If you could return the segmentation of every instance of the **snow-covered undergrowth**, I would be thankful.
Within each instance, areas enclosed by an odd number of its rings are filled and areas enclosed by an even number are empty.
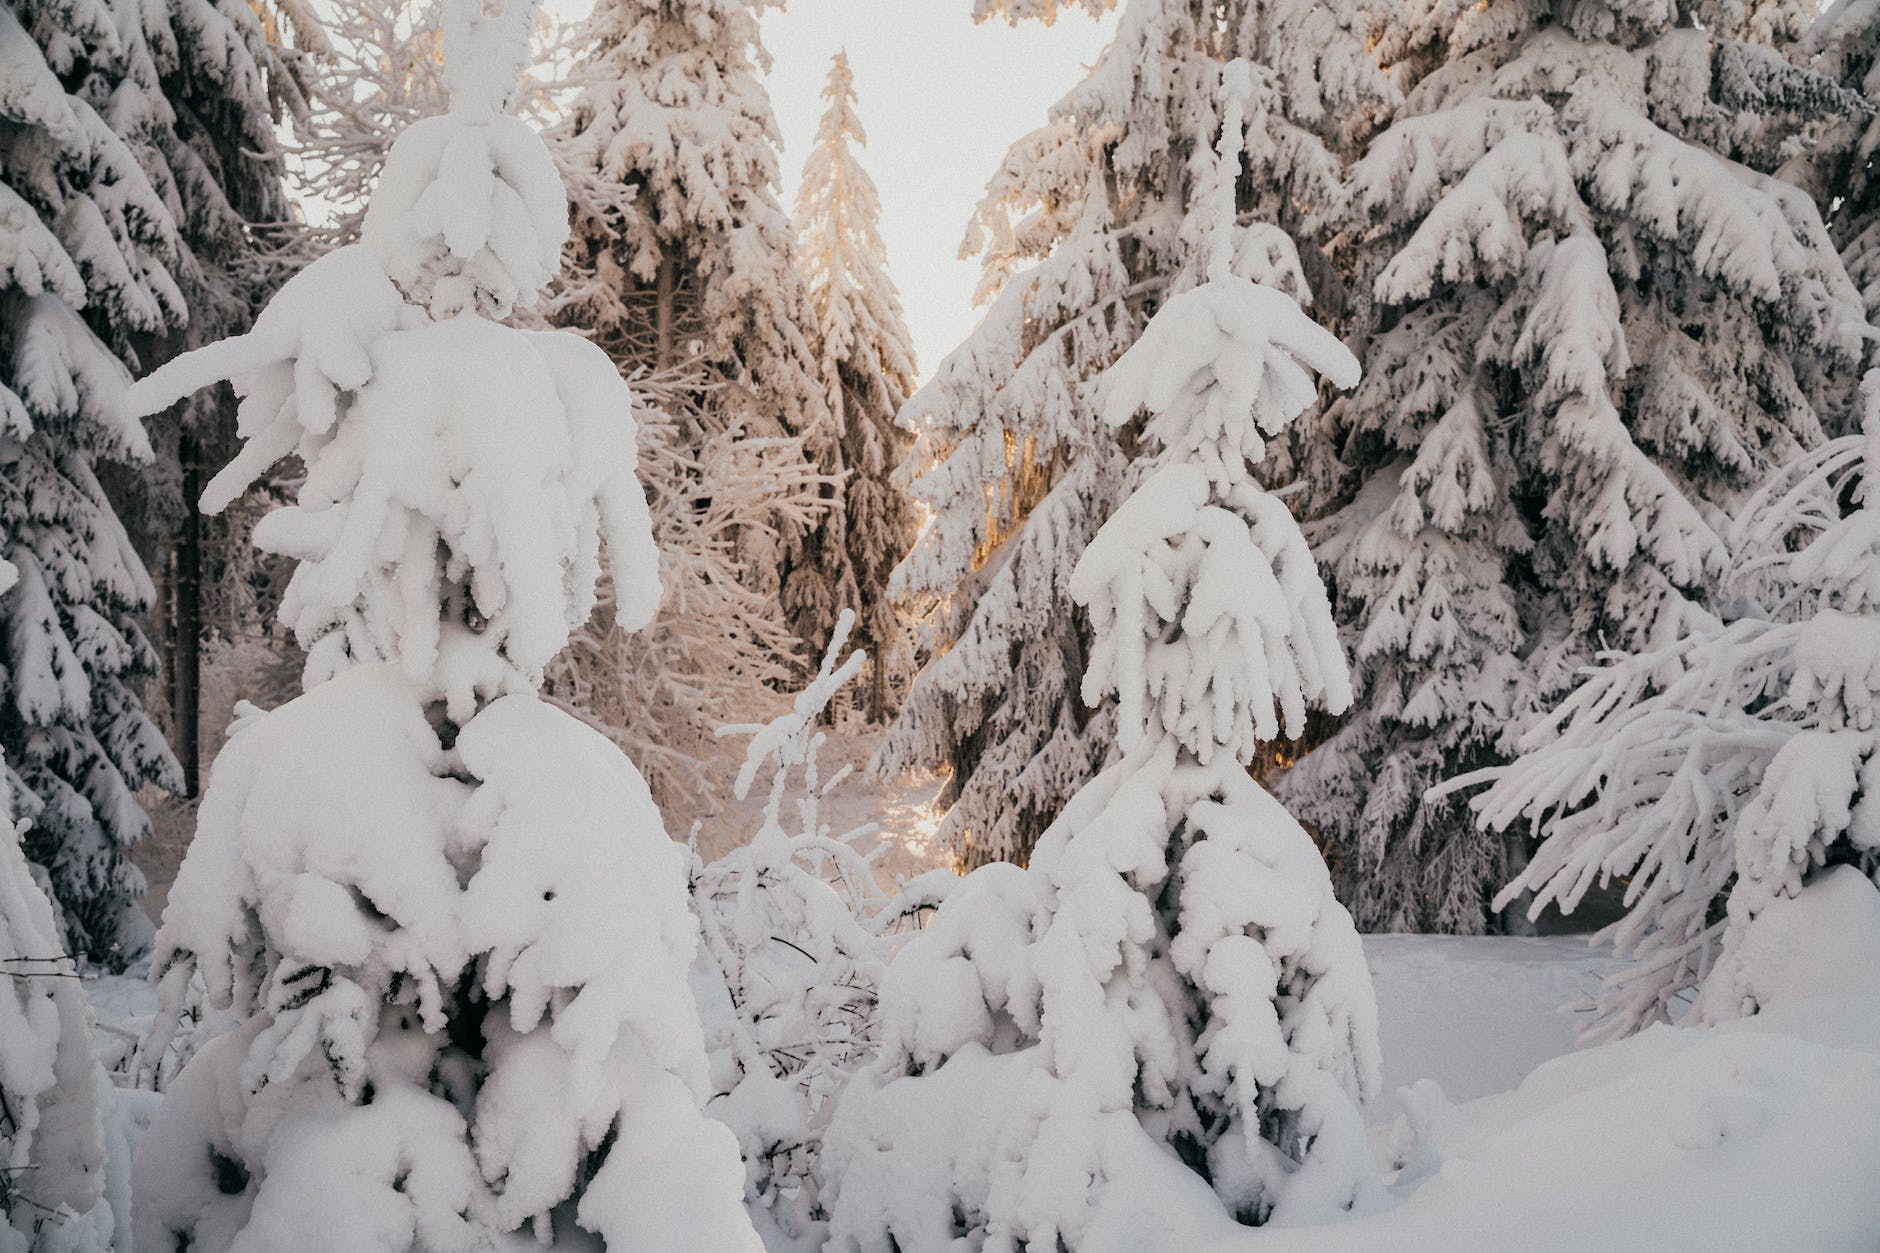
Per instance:
[[[1518,1247],[1531,1253],[1634,1249],[1671,1253],[1784,1248],[1867,1253],[1880,1229],[1880,1198],[1869,1182],[1880,1161],[1880,1125],[1862,1114],[1880,1095],[1880,893],[1853,871],[1839,870],[1770,909],[1757,925],[1754,966],[1764,1009],[1756,1016],[1711,1027],[1656,1026],[1630,1039],[1566,1053],[1541,1064],[1515,1089],[1455,1105],[1432,1080],[1393,1091],[1369,1109],[1380,1166],[1395,1172],[1377,1210],[1334,1224],[1248,1230],[1228,1220],[1204,1183],[1123,1118],[1107,1119],[1099,1143],[1107,1187],[1078,1246],[1081,1253],[1323,1253],[1355,1249],[1432,1253]],[[1506,1065],[1505,1050],[1570,1040],[1571,1029],[1548,1023],[1563,985],[1593,983],[1585,951],[1565,941],[1375,937],[1369,944],[1386,1042],[1433,1060],[1462,1080]],[[936,1098],[935,1150],[976,1131],[945,1110],[971,1104],[962,1091],[958,1105]],[[1494,1000],[1500,1031],[1460,1029],[1450,1009]],[[977,1083],[998,1084],[1014,1066],[1011,1056],[982,1058]]]
[[[1842,873],[1773,910],[1757,944],[1761,980],[1789,988],[1751,1018],[1717,1027],[1655,1027],[1628,1041],[1575,1050],[1573,1020],[1558,1005],[1595,989],[1614,959],[1574,938],[1366,937],[1386,1064],[1383,1095],[1365,1111],[1381,1169],[1401,1165],[1384,1212],[1325,1227],[1245,1229],[1228,1222],[1204,1185],[1145,1137],[1108,1127],[1103,1153],[1132,1184],[1111,1190],[1079,1253],[1302,1253],[1360,1248],[1418,1253],[1504,1247],[1506,1233],[1519,1231],[1523,1250],[1649,1249],[1709,1253],[1722,1249],[1871,1250],[1880,1202],[1867,1182],[1880,1159],[1880,1125],[1847,1111],[1872,1108],[1880,1093],[1880,894]],[[141,1033],[154,1007],[154,991],[134,977],[104,977],[85,984],[100,1023],[99,1057],[109,1066],[113,1040]],[[937,1100],[927,1143],[937,1155],[976,1130],[948,1112],[972,1103]],[[151,1094],[118,1090],[114,1098],[147,1111]],[[1431,1080],[1411,1097],[1412,1117],[1398,1091]],[[999,1059],[988,1057],[984,1079],[997,1079]]]
[[[851,773],[845,766],[823,780],[818,759],[827,735],[816,726],[835,694],[858,673],[867,660],[859,651],[836,664],[856,619],[844,609],[819,671],[786,713],[765,725],[723,728],[723,735],[749,734],[750,742],[732,794],[747,798],[761,769],[774,767],[760,824],[747,844],[708,864],[694,856],[690,895],[703,939],[692,977],[704,1030],[714,1096],[707,1109],[737,1135],[745,1166],[747,1205],[769,1249],[820,1248],[827,1214],[821,1199],[821,1142],[830,1114],[852,1071],[865,1062],[875,1048],[876,1002],[886,950],[870,924],[891,918],[871,864],[854,843],[873,834],[867,826],[839,834],[822,820],[822,803]]]
[[[1136,1142],[1116,1149],[1140,1170],[1131,1196],[1113,1199],[1082,1253],[1180,1249],[1188,1253],[1307,1253],[1358,1248],[1436,1253],[1508,1247],[1563,1253],[1600,1249],[1650,1249],[1657,1253],[1788,1248],[1818,1253],[1870,1251],[1880,1230],[1880,1196],[1870,1184],[1880,1160],[1880,1124],[1863,1114],[1880,1098],[1880,891],[1844,867],[1827,873],[1792,900],[1777,901],[1751,926],[1746,965],[1763,1009],[1755,1016],[1711,1026],[1655,1026],[1634,1037],[1562,1056],[1538,1068],[1514,1091],[1453,1107],[1428,1083],[1396,1098],[1410,1110],[1383,1139],[1390,1164],[1398,1168],[1389,1209],[1330,1227],[1249,1233],[1221,1219],[1192,1179]],[[1482,1044],[1455,1037],[1458,1054],[1477,1057]]]

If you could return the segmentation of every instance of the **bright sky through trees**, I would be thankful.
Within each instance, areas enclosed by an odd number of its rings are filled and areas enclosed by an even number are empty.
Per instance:
[[[783,135],[784,204],[791,204],[822,108],[819,96],[833,53],[846,48],[853,68],[859,113],[870,140],[861,158],[880,189],[882,233],[916,347],[923,380],[964,337],[983,313],[971,303],[979,266],[956,255],[972,209],[1009,144],[1041,123],[1048,107],[1078,80],[1114,31],[1114,17],[1095,23],[1079,12],[1068,13],[1055,25],[973,24],[970,0],[790,0],[788,7],[764,18],[763,38],[775,62],[766,82]]]

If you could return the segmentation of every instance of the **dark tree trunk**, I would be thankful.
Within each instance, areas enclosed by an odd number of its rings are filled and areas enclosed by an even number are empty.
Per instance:
[[[670,250],[662,248],[656,279],[655,339],[655,368],[663,370],[672,364],[673,350],[677,275],[676,262]]]
[[[200,689],[201,671],[203,519],[196,504],[203,487],[200,449],[194,432],[185,427],[178,440],[185,510],[176,542],[172,593],[173,609],[172,705],[176,751],[181,765],[187,797],[199,795],[200,765]]]

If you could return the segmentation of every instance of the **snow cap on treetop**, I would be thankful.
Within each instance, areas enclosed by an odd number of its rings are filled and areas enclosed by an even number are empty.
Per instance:
[[[531,297],[555,275],[569,231],[566,193],[554,161],[537,132],[503,113],[527,60],[534,5],[530,0],[508,0],[492,14],[476,0],[453,0],[445,6],[446,77],[452,98],[449,113],[416,123],[393,145],[362,225],[362,239],[394,281],[439,319],[472,310],[496,318],[506,317],[517,302]]]
[[[443,7],[444,78],[450,94],[450,113],[468,116],[494,116],[506,113],[518,82],[530,63],[530,38],[536,6],[533,0],[447,0]]]
[[[1235,248],[1238,182],[1245,145],[1245,122],[1246,106],[1253,91],[1252,67],[1245,58],[1236,58],[1223,65],[1221,73],[1221,95],[1223,103],[1223,122],[1217,148],[1218,162],[1210,207],[1215,215],[1210,232],[1207,278],[1212,281],[1231,277]]]

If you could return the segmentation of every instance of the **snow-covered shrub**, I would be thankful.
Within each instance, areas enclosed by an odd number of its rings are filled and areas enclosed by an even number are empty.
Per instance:
[[[658,602],[657,561],[635,472],[631,396],[604,354],[571,334],[525,332],[487,321],[544,280],[564,231],[555,169],[533,134],[503,115],[533,6],[450,0],[445,35],[452,111],[394,147],[361,244],[330,252],[285,285],[248,335],[188,355],[136,385],[133,402],[146,410],[226,376],[240,394],[244,450],[204,493],[211,510],[290,451],[307,466],[296,500],[257,526],[256,543],[299,560],[281,611],[309,650],[308,693],[238,725],[217,763],[155,947],[164,1010],[145,1056],[158,1056],[194,980],[242,1025],[202,1046],[173,1082],[136,1159],[138,1247],[216,1250],[469,1250],[580,1227],[613,1247],[754,1249],[732,1137],[701,1113],[707,1065],[688,977],[698,933],[685,901],[686,865],[636,769],[609,741],[535,694],[545,666],[592,610],[605,540],[623,623],[643,625]]]
[[[1672,1017],[1701,983],[1706,1018],[1753,1012],[1757,1001],[1728,970],[1746,924],[1776,901],[1793,896],[1821,867],[1850,862],[1871,874],[1880,868],[1880,813],[1873,798],[1876,699],[1880,697],[1880,413],[1879,369],[1862,384],[1866,435],[1838,440],[1789,466],[1752,499],[1731,535],[1731,608],[1726,617],[1704,616],[1673,641],[1629,654],[1613,654],[1522,741],[1523,755],[1506,767],[1458,780],[1455,786],[1493,780],[1471,804],[1491,830],[1530,819],[1545,838],[1524,872],[1503,893],[1504,902],[1531,890],[1530,913],[1553,903],[1570,913],[1595,883],[1624,881],[1625,914],[1598,935],[1635,960],[1597,996],[1593,1034],[1623,1034]],[[1860,506],[1842,516],[1842,501],[1858,497]]]
[[[1315,399],[1317,371],[1347,388],[1358,380],[1356,359],[1284,294],[1233,275],[1227,243],[1232,201],[1224,196],[1207,284],[1169,300],[1101,383],[1105,419],[1119,425],[1147,409],[1148,476],[1090,543],[1070,582],[1097,632],[1083,695],[1117,694],[1123,757],[1082,789],[1041,839],[1027,870],[992,865],[973,872],[891,964],[882,997],[884,1039],[877,1086],[864,1083],[841,1105],[828,1149],[836,1192],[833,1249],[1075,1249],[1109,1187],[1119,1119],[1167,1145],[1244,1224],[1336,1218],[1376,1190],[1359,1106],[1379,1085],[1375,1002],[1358,937],[1310,837],[1245,770],[1261,741],[1299,729],[1310,701],[1341,711],[1351,695],[1326,596],[1304,539],[1283,503],[1258,487],[1251,470],[1271,438]],[[1239,168],[1238,101],[1230,91],[1222,166]]]
[[[19,1253],[54,1248],[72,1253],[101,1253],[114,1247],[118,1214],[129,1220],[121,1179],[115,1196],[106,1196],[106,1150],[100,1110],[101,1089],[109,1087],[92,1052],[92,1015],[51,904],[19,844],[25,824],[12,821],[11,790],[0,775],[0,1253]],[[14,569],[0,562],[0,580],[11,583]]]
[[[874,827],[834,835],[820,817],[820,803],[850,773],[847,766],[825,781],[819,776],[818,755],[826,734],[815,726],[840,688],[860,671],[866,659],[858,650],[836,665],[854,622],[853,611],[843,611],[817,676],[796,698],[792,709],[767,725],[725,729],[754,734],[733,792],[742,800],[767,762],[776,764],[761,827],[748,844],[709,864],[695,864],[691,887],[703,937],[697,978],[714,1094],[706,1109],[736,1132],[746,1160],[746,1201],[769,1249],[819,1249],[825,1225],[820,1147],[835,1099],[852,1073],[872,1056],[883,946],[869,925],[884,903],[871,866],[852,843]],[[802,791],[788,820],[784,813],[786,794],[799,771]]]

